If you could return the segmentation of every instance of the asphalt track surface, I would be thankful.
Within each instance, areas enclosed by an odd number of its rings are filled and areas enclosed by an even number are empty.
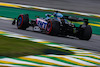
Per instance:
[[[28,28],[25,32],[25,30],[19,30],[15,27],[17,26],[12,26],[11,23],[11,21],[3,20],[0,19],[0,28],[1,30],[5,30],[18,33],[21,34],[27,35],[33,37],[33,38],[37,38],[46,40],[59,43],[63,43],[67,45],[71,45],[76,47],[88,49],[96,51],[100,51],[100,44],[99,46],[100,42],[100,36],[94,35],[92,37],[89,41],[79,40],[78,38],[72,37],[60,37],[52,36],[48,35],[35,32],[32,32],[32,28]],[[86,12],[96,13],[100,14],[99,12],[100,12],[99,8],[100,4],[99,3],[100,1],[98,0],[0,0],[0,2],[4,2],[15,3],[25,4],[39,6],[47,7],[56,8],[62,9],[73,10],[77,11]]]
[[[0,18],[0,29],[3,30],[4,30],[17,33],[27,35],[33,37],[33,38],[42,39],[53,42],[62,43],[64,44],[73,46],[86,49],[97,51],[99,52],[100,50],[100,36],[94,35],[92,37],[89,41],[79,40],[80,39],[73,37],[71,37],[67,36],[69,37],[64,37],[52,36],[41,33],[35,32],[33,32],[31,27],[26,30],[21,30],[17,29],[17,27],[16,26],[12,26],[11,23],[13,21],[8,20],[10,21],[6,20],[1,20]]]
[[[31,5],[35,6],[39,6],[52,8],[65,9],[69,10],[78,11],[90,13],[95,13],[100,14],[100,0],[0,0],[0,2],[5,2],[14,3]]]

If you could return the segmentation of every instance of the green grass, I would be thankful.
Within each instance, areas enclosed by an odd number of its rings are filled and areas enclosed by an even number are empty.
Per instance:
[[[12,38],[0,35],[0,56],[13,57],[17,57],[29,55],[36,55],[51,54],[68,54],[66,55],[71,54],[75,54],[72,52],[67,50],[59,49],[61,48],[56,48],[44,45],[45,44],[41,44],[34,42],[32,42],[27,40],[15,38]]]

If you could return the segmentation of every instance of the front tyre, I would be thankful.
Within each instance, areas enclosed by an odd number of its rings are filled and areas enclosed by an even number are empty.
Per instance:
[[[28,29],[29,25],[29,18],[28,14],[23,14],[25,15],[19,15],[17,22],[17,28],[20,29],[26,30],[27,27]]]

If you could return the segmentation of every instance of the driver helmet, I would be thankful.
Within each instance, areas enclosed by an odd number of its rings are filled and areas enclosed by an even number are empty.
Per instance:
[[[60,12],[59,14],[57,10],[55,13],[54,11],[54,16],[57,17],[62,18],[63,16]]]
[[[54,18],[54,15],[50,14],[45,14],[46,17]]]

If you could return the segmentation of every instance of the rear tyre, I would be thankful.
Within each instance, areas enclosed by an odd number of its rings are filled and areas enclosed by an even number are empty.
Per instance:
[[[57,21],[53,20],[49,20],[47,25],[46,32],[46,33],[50,35],[55,35],[56,37],[59,33],[60,29],[60,23]]]
[[[90,25],[88,25],[84,28],[83,29],[81,27],[82,25],[80,27],[82,30],[79,32],[79,37],[78,38],[82,40],[89,40],[91,38],[92,34],[92,29]]]
[[[26,30],[27,27],[28,29],[29,25],[29,18],[28,14],[24,14],[26,15],[19,15],[17,22],[17,28],[19,29]]]

